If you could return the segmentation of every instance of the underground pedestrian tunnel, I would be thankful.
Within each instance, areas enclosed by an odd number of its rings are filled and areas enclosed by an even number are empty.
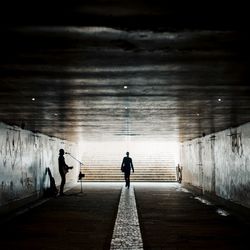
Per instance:
[[[157,0],[153,1],[135,1],[87,0],[68,3],[60,2],[13,3],[9,1],[1,5],[0,78],[0,206],[1,227],[0,242],[1,249],[224,249],[247,249],[247,235],[249,231],[250,185],[250,125],[249,44],[248,13],[245,4],[217,3],[211,1],[183,3]],[[65,162],[74,168],[66,174],[65,197],[51,197],[47,192],[51,186],[50,173],[59,189],[61,179],[58,169],[58,156],[60,148],[65,150]],[[133,161],[135,172],[131,174],[131,187],[126,189],[120,163],[128,150]],[[181,181],[176,170],[178,163],[181,169]],[[79,172],[84,173],[84,177],[79,180]]]

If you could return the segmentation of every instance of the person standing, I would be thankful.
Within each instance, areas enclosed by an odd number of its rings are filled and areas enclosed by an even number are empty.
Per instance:
[[[68,169],[72,169],[74,167],[70,167],[65,163],[64,154],[64,150],[62,149],[60,149],[59,152],[58,165],[59,163],[59,171],[61,178],[60,191],[59,195],[61,196],[65,195],[63,191],[64,190],[64,186],[66,181],[66,174],[68,171]]]
[[[180,184],[182,181],[182,167],[178,164],[176,167],[176,172],[177,180]]]
[[[124,176],[126,184],[126,187],[129,188],[130,186],[130,176],[131,168],[134,174],[134,169],[132,161],[132,158],[129,157],[129,152],[126,153],[127,156],[123,158],[123,160],[121,166],[121,171],[124,172]]]

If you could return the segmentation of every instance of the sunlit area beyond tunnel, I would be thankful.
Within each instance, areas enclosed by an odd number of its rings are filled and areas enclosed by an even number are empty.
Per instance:
[[[136,141],[122,142],[104,142],[97,141],[93,142],[81,142],[79,145],[82,154],[81,158],[83,163],[84,163],[81,169],[86,175],[85,181],[123,181],[123,176],[121,172],[121,165],[123,157],[126,156],[126,152],[129,152],[132,159],[135,171],[131,176],[131,181],[176,181],[176,166],[179,162],[179,143],[173,142]]]

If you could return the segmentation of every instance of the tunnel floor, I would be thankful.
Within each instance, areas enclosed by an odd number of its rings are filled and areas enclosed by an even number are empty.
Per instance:
[[[40,205],[26,212],[1,223],[0,236],[0,249],[68,249],[110,249],[111,241],[118,237],[122,237],[126,242],[126,237],[130,237],[131,246],[117,247],[117,249],[142,249],[142,245],[138,246],[137,236],[133,238],[134,234],[142,235],[143,249],[248,249],[249,219],[236,214],[227,209],[194,194],[176,183],[132,183],[130,190],[126,189],[122,183],[83,183],[83,193],[80,193],[80,186],[75,187],[66,193],[67,195],[63,197],[52,198]],[[129,215],[133,217],[132,222],[128,222]],[[119,232],[124,232],[127,227],[126,236]],[[114,226],[118,229],[118,235],[114,229]],[[133,218],[138,215],[139,221]]]

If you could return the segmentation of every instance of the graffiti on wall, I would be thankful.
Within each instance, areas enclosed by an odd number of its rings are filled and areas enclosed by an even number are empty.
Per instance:
[[[17,162],[22,162],[22,150],[21,131],[17,131],[17,133],[11,133],[11,132],[7,130],[6,133],[6,140],[4,141],[2,141],[1,150],[1,155],[3,166],[6,167],[9,163],[13,171]]]
[[[45,135],[35,134],[29,131],[21,130],[21,129],[0,123],[0,169],[1,173],[0,178],[0,207],[13,201],[28,197],[35,194],[42,194],[44,188],[44,184],[43,182],[45,166],[50,166],[51,173],[55,173],[56,180],[59,179],[57,157],[53,154],[62,146],[58,144],[62,141],[56,138],[51,139],[51,138]],[[66,143],[65,147],[68,147]]]
[[[33,178],[27,175],[27,173],[23,173],[22,171],[22,176],[20,181],[23,187],[27,189],[28,190],[32,190],[34,185],[33,182]]]

